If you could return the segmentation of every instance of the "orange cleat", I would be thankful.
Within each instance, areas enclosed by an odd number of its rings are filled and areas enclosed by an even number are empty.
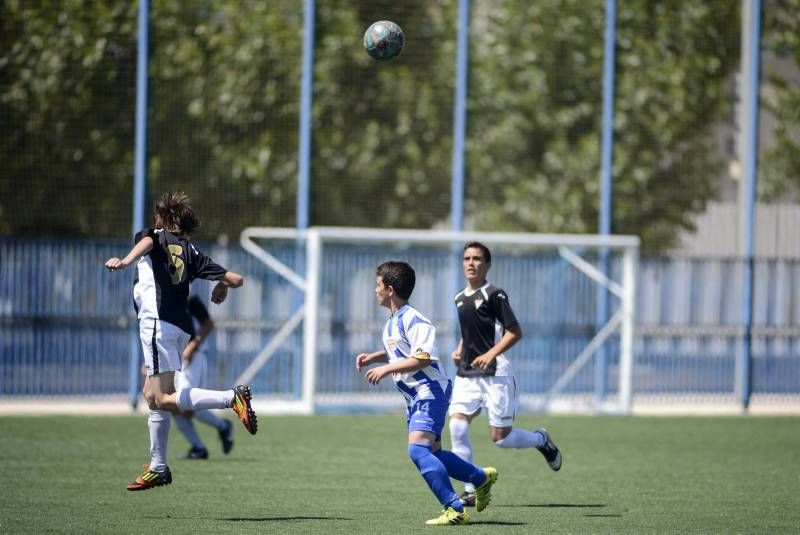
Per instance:
[[[163,472],[157,472],[149,470],[149,465],[144,465],[145,472],[138,476],[135,481],[127,485],[127,490],[134,491],[145,490],[156,487],[171,484],[172,478],[169,467],[166,467]]]
[[[234,396],[231,409],[232,408],[250,434],[255,435],[257,431],[257,417],[251,406],[251,391],[249,385],[239,385],[234,388]]]

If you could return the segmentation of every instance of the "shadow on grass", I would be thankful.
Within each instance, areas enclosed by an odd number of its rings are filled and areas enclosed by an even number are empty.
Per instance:
[[[486,525],[504,525],[509,526],[524,525],[528,525],[528,523],[524,522],[505,521],[493,520],[481,520],[479,521],[472,521],[471,525],[479,526]]]
[[[249,518],[241,517],[223,518],[219,520],[235,522],[265,522],[288,521],[320,520],[339,520],[352,521],[352,518],[340,517],[312,516],[285,516],[283,517],[253,517]]]
[[[618,518],[623,516],[620,514],[585,514],[581,516],[588,517],[609,518]]]
[[[521,507],[544,508],[602,508],[607,507],[607,504],[581,504],[549,503],[547,504],[503,504],[493,505],[492,508],[503,507]]]

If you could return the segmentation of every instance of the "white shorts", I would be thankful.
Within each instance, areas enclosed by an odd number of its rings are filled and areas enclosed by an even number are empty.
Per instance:
[[[142,346],[147,376],[150,376],[161,373],[180,370],[182,362],[182,353],[189,341],[190,335],[178,327],[168,322],[162,321],[156,318],[141,318],[139,322],[140,339]]]
[[[197,350],[193,355],[190,364],[175,374],[175,387],[177,391],[187,388],[205,388],[207,364],[205,352],[201,350]]]
[[[486,408],[488,413],[489,425],[493,427],[508,427],[512,426],[517,406],[517,398],[516,383],[513,376],[492,376],[464,377],[456,376],[449,411],[449,415],[457,414],[474,415],[482,408]]]

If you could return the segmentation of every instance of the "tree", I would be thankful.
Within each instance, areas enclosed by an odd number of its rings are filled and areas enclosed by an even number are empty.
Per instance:
[[[764,26],[762,48],[765,52],[764,57],[773,61],[764,61],[764,82],[769,88],[766,98],[762,95],[762,102],[773,123],[774,142],[760,150],[762,171],[758,185],[759,197],[766,201],[800,202],[800,88],[797,83],[800,79],[800,0],[780,0],[766,3],[763,21]]]
[[[470,98],[470,207],[477,227],[554,232],[596,232],[598,215],[604,2],[565,0],[556,2],[504,3],[502,10],[479,4],[473,35]],[[713,147],[711,132],[732,104],[724,91],[724,83],[738,64],[738,8],[736,3],[674,3],[641,1],[620,3],[617,26],[616,105],[613,181],[613,232],[641,235],[645,250],[662,250],[671,247],[680,229],[692,229],[691,216],[704,210],[706,202],[715,196],[714,178],[725,170]]]
[[[189,191],[204,222],[199,237],[236,236],[246,225],[295,225],[303,5],[293,0],[154,0],[151,9],[151,35],[148,185],[151,198],[165,189]],[[450,201],[457,1],[355,2],[340,0],[316,1],[311,224],[428,228],[447,223]],[[132,191],[137,12],[135,5],[124,0],[40,2],[6,1],[0,9],[0,113],[12,127],[0,133],[0,233],[129,236]],[[476,229],[593,233],[597,228],[604,13],[603,0],[553,0],[538,2],[472,2],[466,202],[467,221]],[[738,65],[738,2],[692,3],[634,0],[620,3],[618,20],[613,232],[640,234],[648,250],[666,250],[715,194],[715,180],[725,169],[713,146],[713,129],[732,106],[723,86]],[[383,64],[370,59],[361,46],[362,31],[381,17],[395,20],[406,30],[406,48],[399,57]]]

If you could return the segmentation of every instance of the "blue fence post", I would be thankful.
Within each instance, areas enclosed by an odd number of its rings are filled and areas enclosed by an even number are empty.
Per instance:
[[[749,46],[745,51],[745,78],[744,83],[747,88],[745,100],[745,127],[744,162],[745,198],[741,200],[745,205],[745,219],[742,238],[742,253],[744,257],[743,274],[743,292],[742,313],[744,332],[737,373],[737,384],[740,401],[744,410],[748,409],[750,401],[752,385],[752,329],[753,273],[754,264],[753,241],[754,211],[756,199],[756,185],[758,165],[759,95],[760,70],[761,12],[761,0],[746,0],[743,5],[743,29],[747,34],[745,40]]]
[[[313,70],[314,66],[315,0],[304,0],[304,18],[302,68],[299,137],[299,163],[296,224],[298,229],[306,229],[309,225],[310,174],[311,164],[312,124],[313,120],[312,113],[314,76]]]
[[[607,0],[606,5],[603,94],[601,184],[600,212],[599,217],[599,234],[608,236],[611,232],[613,142],[615,78],[614,80],[615,51],[616,0]],[[604,343],[597,351],[595,361],[595,396],[598,402],[604,400],[607,394],[608,384],[608,348]],[[596,324],[599,330],[608,320],[608,289],[599,285],[597,293]],[[608,249],[601,248],[599,252],[599,268],[608,277],[609,269]]]
[[[147,123],[148,89],[149,31],[149,0],[139,0],[138,29],[137,73],[136,88],[136,113],[134,188],[133,211],[133,234],[144,227],[144,219],[147,171],[146,167],[147,157]],[[140,344],[137,325],[135,321],[132,331],[130,347],[129,394],[131,404],[134,409],[137,407],[140,381]]]
[[[465,165],[464,161],[467,113],[468,73],[470,18],[470,0],[459,0],[455,82],[454,117],[451,194],[451,229],[457,232],[463,230],[464,207],[464,183]],[[453,297],[460,289],[461,248],[456,244],[452,244],[451,248],[454,259],[452,263],[453,274],[450,287],[450,293]],[[458,340],[458,320],[457,311],[454,305],[449,308],[449,316],[453,329],[454,338]]]
[[[464,162],[466,123],[467,76],[469,51],[468,40],[470,24],[470,0],[459,0],[459,11],[457,44],[453,142],[451,198],[451,208],[452,230],[457,231],[463,230],[464,171]]]

